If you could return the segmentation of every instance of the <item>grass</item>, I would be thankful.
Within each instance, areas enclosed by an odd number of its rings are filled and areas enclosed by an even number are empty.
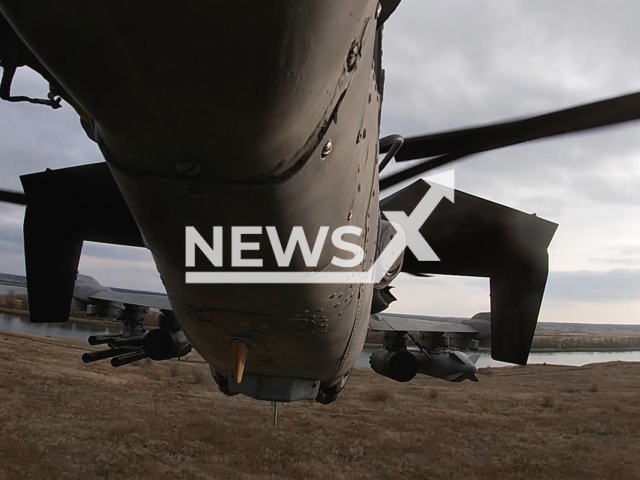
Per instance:
[[[542,335],[534,337],[532,348],[538,350],[555,350],[564,351],[587,350],[640,349],[640,335],[622,336],[607,336],[589,335],[573,336],[551,335]]]
[[[547,394],[543,396],[541,401],[541,405],[546,408],[555,408],[557,404],[556,398],[552,395]]]
[[[386,403],[391,399],[393,395],[389,389],[376,389],[371,392],[370,397],[372,401],[379,403]]]
[[[581,367],[537,366],[479,370],[480,383],[464,382],[458,385],[424,377],[405,384],[396,383],[367,370],[356,370],[337,402],[328,406],[304,401],[281,407],[277,428],[272,427],[272,406],[240,396],[228,398],[219,393],[199,356],[191,353],[183,362],[146,362],[114,369],[106,362],[83,365],[79,356],[89,348],[81,342],[0,333],[0,460],[0,478],[113,479],[206,479],[210,478],[267,479],[414,479],[433,478],[462,479],[563,479],[640,478],[640,364],[614,363]],[[598,394],[589,391],[597,384]]]
[[[172,361],[174,362],[169,362],[169,373],[171,377],[178,377],[180,373],[180,364],[176,361]]]

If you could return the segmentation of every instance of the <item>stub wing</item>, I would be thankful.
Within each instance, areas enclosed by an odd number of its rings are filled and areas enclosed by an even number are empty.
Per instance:
[[[131,293],[108,291],[99,291],[89,297],[90,301],[105,301],[136,305],[163,310],[172,310],[172,307],[167,296],[165,295],[156,295]]]
[[[375,331],[421,332],[447,333],[470,334],[477,334],[478,330],[470,325],[461,322],[470,320],[465,318],[447,317],[394,314],[383,313],[372,315],[370,319],[370,330]]]

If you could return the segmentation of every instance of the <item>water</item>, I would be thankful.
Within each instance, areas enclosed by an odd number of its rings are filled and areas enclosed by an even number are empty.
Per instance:
[[[118,333],[119,329],[112,327],[104,327],[97,325],[71,322],[51,324],[31,324],[28,316],[9,314],[0,312],[0,331],[55,337],[56,338],[86,341],[90,335],[113,333]]]
[[[19,295],[26,295],[27,291],[26,287],[18,286],[6,285],[0,284],[0,295],[5,295],[12,291],[14,294]]]
[[[616,351],[612,352],[550,352],[530,353],[528,364],[545,364],[576,366],[581,366],[593,363],[600,363],[616,361],[635,362],[640,362],[640,351]],[[496,367],[511,366],[513,365],[493,360],[488,353],[478,353],[480,357],[477,362],[477,367]],[[369,358],[374,349],[364,349],[359,357],[356,366],[369,368]],[[466,352],[470,355],[475,352]]]

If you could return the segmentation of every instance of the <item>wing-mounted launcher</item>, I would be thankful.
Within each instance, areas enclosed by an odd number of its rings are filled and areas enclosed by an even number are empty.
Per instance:
[[[421,275],[426,274],[438,274],[489,278],[491,291],[491,337],[492,359],[522,365],[526,364],[537,322],[548,274],[548,256],[547,249],[557,228],[557,224],[463,192],[455,191],[455,202],[441,201],[419,230],[441,261],[418,261],[409,248],[405,251],[402,268],[403,272]],[[431,188],[427,182],[420,180],[381,201],[381,211],[404,211],[408,216]]]
[[[159,320],[159,328],[151,330],[146,329],[145,322],[149,309],[139,305],[125,304],[123,323],[125,328],[121,334],[114,334],[90,336],[87,342],[91,345],[98,345],[107,344],[110,349],[94,352],[85,353],[82,357],[83,363],[90,363],[112,357],[111,363],[112,367],[118,367],[148,358],[155,361],[167,360],[184,356],[190,352],[192,348],[186,336],[179,326],[172,310],[163,310]]]
[[[462,319],[440,319],[440,321],[401,315],[383,314],[372,316],[370,323],[372,329],[384,331],[383,349],[374,351],[370,358],[370,365],[375,372],[399,382],[407,382],[413,379],[417,374],[421,374],[454,382],[460,382],[466,379],[478,381],[475,375],[477,371],[476,362],[479,356],[475,355],[470,357],[450,346],[449,335],[455,334],[467,338],[476,349],[478,341],[472,338],[478,332],[472,327],[461,322]],[[408,349],[407,336],[413,341],[415,348]],[[409,329],[420,333],[417,339],[410,333]]]
[[[123,332],[119,334],[92,336],[88,339],[90,345],[108,344],[109,350],[85,353],[82,358],[85,363],[111,358],[114,368],[147,358],[154,360],[164,360],[184,355],[191,350],[191,345],[177,323],[167,296],[113,292],[93,279],[77,273],[83,242],[90,241],[128,246],[145,247],[140,231],[106,164],[99,163],[84,166],[53,170],[22,176],[26,207],[24,226],[25,258],[31,323],[67,322],[71,307],[98,314],[113,313],[124,323]],[[163,311],[161,328],[149,332],[144,324],[150,308],[157,308]]]

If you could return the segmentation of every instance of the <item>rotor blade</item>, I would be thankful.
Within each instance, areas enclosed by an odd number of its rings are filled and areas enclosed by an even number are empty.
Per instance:
[[[640,119],[640,92],[533,117],[466,129],[406,138],[402,147],[395,155],[396,162],[400,162],[428,158],[424,162],[380,180],[380,189],[386,189],[408,179],[473,154],[554,136],[610,126]]]
[[[27,205],[26,196],[24,193],[6,190],[0,190],[0,202],[10,203],[14,204],[23,205]]]
[[[402,148],[396,155],[396,161],[406,161],[448,154],[454,152],[468,155],[539,139],[613,125],[640,119],[640,92],[537,116],[467,129],[406,138]]]

